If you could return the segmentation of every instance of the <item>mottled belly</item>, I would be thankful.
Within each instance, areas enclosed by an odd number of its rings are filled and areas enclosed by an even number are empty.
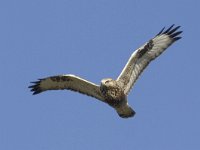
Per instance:
[[[115,107],[119,105],[125,100],[125,96],[124,93],[123,93],[120,91],[116,89],[112,89],[112,90],[107,91],[105,95],[105,99],[107,103],[111,106]]]

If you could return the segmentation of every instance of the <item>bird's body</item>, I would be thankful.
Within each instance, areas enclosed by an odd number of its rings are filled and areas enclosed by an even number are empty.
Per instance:
[[[35,84],[29,87],[33,93],[33,94],[37,94],[47,90],[56,90],[65,89],[79,92],[86,95],[91,96],[109,105],[115,109],[120,117],[125,118],[134,116],[135,112],[129,105],[127,99],[128,94],[136,81],[142,72],[152,60],[159,56],[163,51],[173,43],[182,37],[176,37],[183,32],[181,31],[176,32],[180,26],[173,28],[174,26],[173,24],[171,27],[164,31],[164,28],[153,38],[139,48],[132,54],[124,68],[119,76],[116,80],[109,78],[102,80],[100,85],[97,85],[91,82],[71,74],[54,76],[45,78],[35,82],[31,82]]]
[[[134,115],[135,113],[133,109],[128,105],[127,99],[127,95],[125,95],[123,90],[119,84],[120,83],[110,78],[106,79],[104,79],[101,81],[100,90],[102,94],[104,97],[105,102],[115,109],[120,117],[130,117]],[[124,115],[125,114],[127,115]]]

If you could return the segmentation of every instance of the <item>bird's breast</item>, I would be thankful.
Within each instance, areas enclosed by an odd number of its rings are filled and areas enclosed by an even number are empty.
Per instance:
[[[109,105],[114,107],[120,104],[124,101],[125,97],[125,95],[120,88],[111,88],[109,89],[108,89],[103,93],[106,101]]]

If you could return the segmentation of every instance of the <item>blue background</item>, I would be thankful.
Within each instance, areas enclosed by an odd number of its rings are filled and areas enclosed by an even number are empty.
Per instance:
[[[199,44],[200,24],[199,13],[200,1],[196,0],[187,1],[179,0],[171,0],[165,1],[155,0],[151,1],[141,0],[56,0],[1,0],[0,5],[0,66],[1,70],[0,79],[0,150],[78,150],[82,149],[109,150],[113,149],[118,150],[153,150],[157,149],[168,150],[200,150],[200,98],[199,94],[200,72],[200,53]],[[183,38],[172,46],[149,66],[144,72],[129,95],[129,103],[137,112],[135,118],[125,119],[120,119],[112,108],[92,98],[69,91],[52,91],[33,96],[27,87],[36,79],[54,75],[72,73],[98,84],[102,78],[110,77],[116,79],[133,51],[151,38],[160,31],[163,26],[167,27],[172,24],[181,25],[182,34]]]

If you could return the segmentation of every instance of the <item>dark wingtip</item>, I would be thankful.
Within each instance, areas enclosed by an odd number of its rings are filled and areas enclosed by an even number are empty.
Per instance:
[[[170,37],[173,38],[181,34],[183,31],[180,31],[176,32],[172,33],[174,34],[170,34]]]
[[[155,36],[157,36],[161,34],[162,34],[163,30],[164,32],[165,27],[163,27],[160,32]]]
[[[43,91],[34,91],[32,95],[36,95],[42,92]]]
[[[163,34],[167,35],[175,41],[179,40],[180,39],[182,38],[180,37],[176,37],[179,35],[184,31],[178,31],[178,29],[182,26],[176,26],[176,28],[174,23],[173,25],[171,25],[168,29],[164,30],[166,28],[164,28],[156,35],[158,36]]]
[[[175,36],[174,41],[176,41],[182,38],[183,37],[176,37]]]
[[[35,95],[41,93],[42,91],[40,87],[40,82],[43,80],[41,79],[37,79],[40,81],[29,82],[33,84],[33,85],[27,87],[31,89],[29,90],[34,93],[32,94]]]
[[[174,26],[174,24],[172,25],[164,32],[162,33],[164,34],[168,33],[170,30],[171,32],[171,30]]]
[[[35,86],[33,85],[29,86],[27,87],[29,88],[33,88]]]

